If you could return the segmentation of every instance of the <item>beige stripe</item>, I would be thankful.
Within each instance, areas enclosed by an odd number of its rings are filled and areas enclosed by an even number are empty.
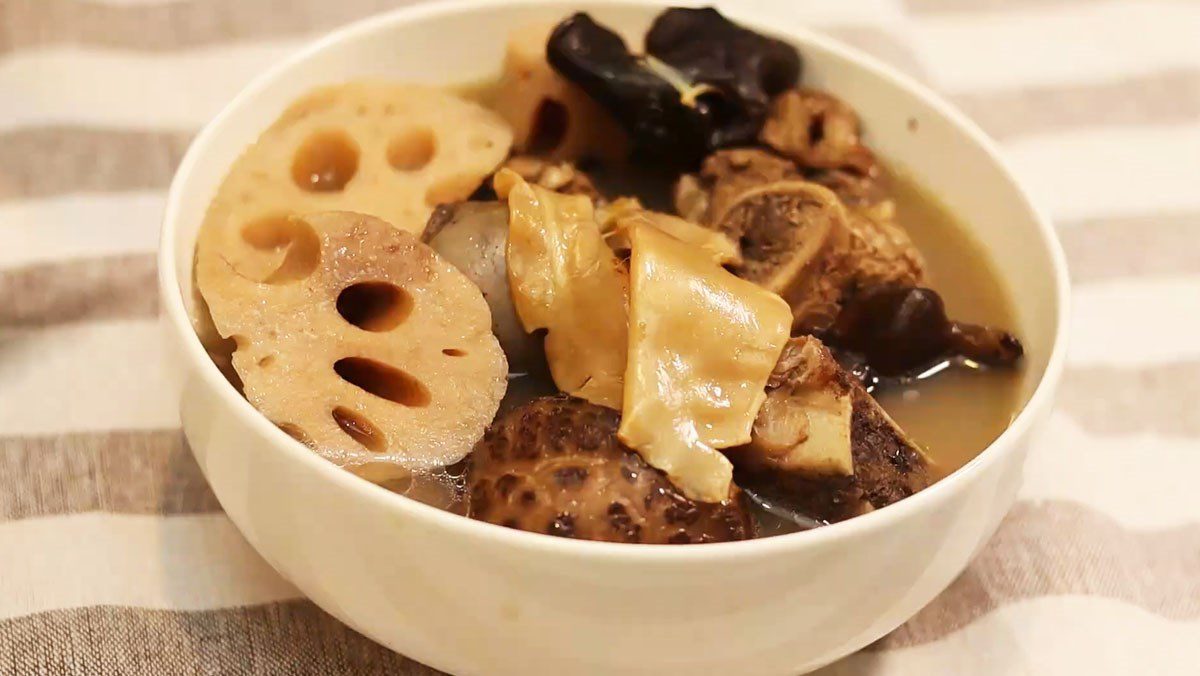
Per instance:
[[[1186,123],[1200,119],[1200,70],[1174,69],[1148,75],[1099,84],[1013,90],[986,94],[966,94],[953,97],[954,101],[992,136],[1003,139],[1018,135],[1069,129],[1085,126]]]
[[[0,674],[43,674],[94,673],[158,676],[168,674],[293,674],[429,676],[440,673],[392,652],[355,633],[305,600],[250,607],[191,612],[134,609],[121,607],[98,607],[56,611],[0,622]]]
[[[1073,282],[1079,284],[1129,277],[1160,275],[1165,277],[1200,274],[1200,213],[1166,214],[1125,218],[1100,219],[1069,224],[1059,227],[1058,233],[1066,252]]]
[[[1104,0],[903,0],[906,9],[913,14],[933,14],[965,12],[1006,10],[1016,8],[1042,8],[1057,4],[1061,5],[1078,4],[1097,4]]]
[[[936,641],[1006,604],[1041,596],[1086,595],[1122,600],[1172,620],[1196,620],[1200,614],[1200,523],[1154,532],[1129,531],[1105,515],[1075,503],[1049,501],[1038,503],[1018,503],[979,557],[947,590],[911,620],[874,646],[878,649],[895,649]]]
[[[294,0],[283,5],[265,0],[190,0],[143,6],[118,6],[72,0],[0,0],[0,53],[26,47],[60,44],[75,44],[128,49],[165,50],[239,40],[257,40],[333,27],[373,13],[407,3],[401,0]]]
[[[135,254],[102,258],[39,264],[0,271],[0,327],[36,327],[77,321],[152,317],[157,314],[156,263],[153,255]]]
[[[0,133],[0,200],[36,198],[66,193],[88,191],[97,192],[159,188],[167,186],[190,141],[191,133],[162,133],[69,127],[48,127]]]
[[[121,431],[0,439],[0,521],[94,511],[137,514],[185,514],[219,511],[219,506],[178,430]]]
[[[1068,370],[1058,398],[1058,405],[1093,435],[1155,434],[1159,435],[1200,437],[1200,416],[1196,413],[1200,398],[1200,362],[1188,361],[1129,369],[1096,366]],[[1114,350],[1129,349],[1137,350],[1137,346],[1114,345]],[[1080,454],[1086,454],[1086,449],[1079,449]]]

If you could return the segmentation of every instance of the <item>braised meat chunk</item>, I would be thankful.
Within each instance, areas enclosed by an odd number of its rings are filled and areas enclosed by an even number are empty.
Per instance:
[[[616,542],[674,544],[719,542],[747,539],[754,536],[754,526],[742,495],[735,486],[725,503],[706,503],[689,500],[666,477],[618,440],[619,413],[574,397],[561,395],[537,399],[503,415],[492,425],[474,451],[468,481],[471,517],[504,526],[565,537]]]
[[[793,160],[806,169],[846,170],[862,176],[869,176],[877,171],[875,156],[861,141],[858,116],[850,107],[840,100],[824,92],[802,88],[787,91],[776,98],[772,104],[770,113],[759,135],[760,141],[780,154]]]
[[[518,155],[507,160],[503,167],[513,171],[528,183],[538,185],[549,190],[565,194],[586,196],[598,202],[603,199],[590,176],[570,162],[565,161],[557,162],[530,155]]]
[[[750,444],[731,450],[729,456],[735,462],[737,480],[749,490],[819,522],[835,522],[896,502],[928,486],[934,478],[930,462],[920,448],[903,432],[853,376],[844,371],[827,348],[816,337],[793,338],[784,349],[767,387],[767,399],[756,419]]]
[[[792,306],[795,332],[806,333],[825,329],[836,319],[847,292],[886,284],[917,285],[924,280],[925,261],[905,230],[896,223],[894,209],[890,201],[846,207],[836,193],[809,180],[793,161],[759,148],[721,150],[707,157],[696,175],[685,175],[677,182],[674,198],[677,211],[686,218],[705,225],[739,241],[743,262],[730,268],[737,274],[782,295]]]

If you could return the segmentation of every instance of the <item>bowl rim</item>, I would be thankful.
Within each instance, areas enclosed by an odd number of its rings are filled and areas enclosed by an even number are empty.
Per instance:
[[[389,510],[403,517],[428,521],[433,528],[445,528],[463,538],[478,538],[495,544],[573,558],[602,558],[646,564],[674,565],[779,554],[877,531],[935,505],[1010,454],[1018,451],[1019,441],[1049,409],[1064,368],[1069,324],[1069,283],[1065,255],[1049,219],[1017,179],[994,141],[953,105],[916,80],[884,62],[805,26],[770,27],[771,9],[722,6],[722,12],[755,29],[783,35],[802,45],[814,45],[913,94],[982,149],[1023,201],[1037,227],[1039,243],[1050,256],[1057,309],[1053,343],[1046,367],[1028,401],[1000,435],[967,464],[915,495],[872,512],[814,530],[747,540],[690,547],[601,542],[569,539],[508,528],[464,517],[395,493],[356,476],[322,458],[280,430],[233,389],[205,351],[193,329],[176,268],[176,237],[183,196],[195,167],[225,121],[249,99],[298,64],[331,47],[377,31],[444,15],[471,13],[475,9],[562,6],[567,0],[445,0],[437,3],[418,3],[369,16],[331,31],[257,75],[193,139],[174,176],[169,189],[157,255],[159,292],[164,321],[175,330],[172,339],[181,343],[175,354],[190,363],[189,376],[198,378],[237,416],[293,461],[305,465],[337,489],[353,493],[379,510]],[[583,0],[591,8],[657,9],[666,5],[662,0]]]

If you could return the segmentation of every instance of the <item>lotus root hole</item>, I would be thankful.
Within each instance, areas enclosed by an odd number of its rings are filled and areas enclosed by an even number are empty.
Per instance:
[[[416,378],[402,370],[387,364],[366,357],[346,357],[335,362],[333,369],[345,381],[371,394],[407,407],[423,407],[429,405],[431,398],[428,389]]]
[[[248,223],[241,231],[244,242],[263,252],[287,251],[282,262],[263,282],[272,284],[283,284],[307,278],[314,272],[320,261],[320,241],[313,227],[301,219],[282,214],[267,216]]]
[[[391,330],[406,320],[413,308],[413,300],[408,292],[392,283],[383,281],[366,281],[353,284],[343,289],[338,296],[336,306],[338,313],[349,323],[363,330],[374,332],[383,332]]]
[[[387,158],[390,165],[398,171],[417,171],[426,166],[432,159],[436,150],[436,142],[432,131],[428,128],[419,128],[401,132],[391,140],[387,148]]]
[[[315,444],[309,435],[297,425],[290,423],[279,423],[277,427],[291,437],[307,447],[311,448],[315,448]]]
[[[532,154],[548,154],[556,150],[564,140],[568,129],[569,117],[567,108],[561,103],[552,99],[543,99],[539,104],[535,112],[533,123],[527,143],[527,150]]]
[[[444,355],[452,357],[461,357],[466,355],[466,351],[456,348],[446,348],[441,351]]]
[[[342,190],[356,174],[359,161],[359,148],[346,132],[331,130],[314,132],[297,149],[292,166],[292,177],[297,186],[306,191],[313,192],[337,192]]]
[[[430,186],[426,193],[425,200],[427,204],[432,207],[464,199],[473,193],[480,183],[477,177],[461,175],[443,179]]]
[[[340,428],[349,436],[370,451],[377,453],[384,453],[387,449],[386,439],[381,430],[359,413],[349,408],[339,406],[332,410],[331,415]]]

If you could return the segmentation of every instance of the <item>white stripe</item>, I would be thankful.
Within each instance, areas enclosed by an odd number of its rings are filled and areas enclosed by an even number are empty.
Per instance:
[[[723,11],[733,15],[741,13],[764,18],[768,25],[810,27],[852,24],[867,25],[901,20],[905,14],[901,3],[897,0],[840,0],[834,3],[827,0],[723,0],[715,4]],[[698,0],[691,2],[677,2],[673,0],[666,0],[662,3],[673,6],[686,5],[708,6],[715,3]]]
[[[268,566],[245,541],[224,514],[213,514],[169,517],[88,513],[0,523],[0,620],[52,610],[102,605],[114,605],[156,609],[197,610],[265,603],[296,598],[300,594]]]
[[[104,6],[125,7],[133,8],[140,7],[149,7],[173,4],[178,3],[189,3],[196,0],[72,0],[75,2]]]
[[[196,130],[205,124],[255,76],[317,35],[298,35],[278,41],[227,44],[163,53],[154,53],[60,46],[23,50],[0,58],[0,91],[5,92],[4,105],[0,107],[0,131],[33,125],[63,124],[147,130]],[[844,24],[878,20],[878,15],[899,15],[894,0],[870,0],[848,3],[829,3],[822,0],[811,0],[779,10],[779,0],[769,0],[750,7],[731,2],[729,6],[757,16],[772,11],[795,24]]]
[[[1200,125],[1090,128],[1022,138],[1004,145],[1003,149],[1018,177],[1056,220],[1079,220],[1100,217],[1116,217],[1145,214],[1149,211],[1192,211],[1200,209],[1200,194],[1195,179],[1200,175]]]
[[[41,329],[0,329],[0,430],[7,436],[53,434],[85,430],[173,428],[179,425],[177,395],[165,374],[164,335],[155,319],[77,323]]]
[[[861,652],[820,671],[813,676],[860,676],[864,674],[969,674],[977,676],[1014,676],[1084,674],[1092,676],[1151,674],[1158,676],[1193,676],[1196,672],[1196,647],[1200,642],[1200,621],[1172,621],[1129,604],[1100,597],[1066,596],[1039,598],[1006,605],[941,640],[909,648],[879,652]]]
[[[1063,500],[1081,503],[1099,511],[1132,529],[1158,529],[1178,526],[1195,520],[1195,477],[1200,475],[1200,439],[1158,437],[1144,434],[1125,436],[1092,436],[1064,412],[1055,412],[1034,442],[1026,466],[1021,498],[1027,500]]]
[[[195,130],[205,124],[256,75],[307,41],[301,36],[289,41],[215,46],[196,50],[158,54],[149,54],[71,47],[55,47],[20,51],[0,61],[0,91],[5,92],[4,105],[0,107],[0,131],[25,126],[57,124],[73,124],[149,130]]]
[[[158,191],[139,192],[96,194],[74,194],[42,200],[19,201],[0,205],[0,268],[65,259],[106,256],[130,253],[152,253],[156,248],[166,195]]]
[[[958,92],[1096,82],[1146,74],[1170,68],[1200,67],[1200,53],[1196,46],[1200,30],[1200,4],[1162,0],[1139,0],[1126,2],[1086,2],[985,12],[954,13],[922,15],[911,20],[912,45],[936,85]]]
[[[1077,286],[1073,293],[1071,330],[1068,363],[1072,366],[1111,366],[1136,367],[1200,358],[1200,276],[1175,278],[1148,278],[1126,279]]]

